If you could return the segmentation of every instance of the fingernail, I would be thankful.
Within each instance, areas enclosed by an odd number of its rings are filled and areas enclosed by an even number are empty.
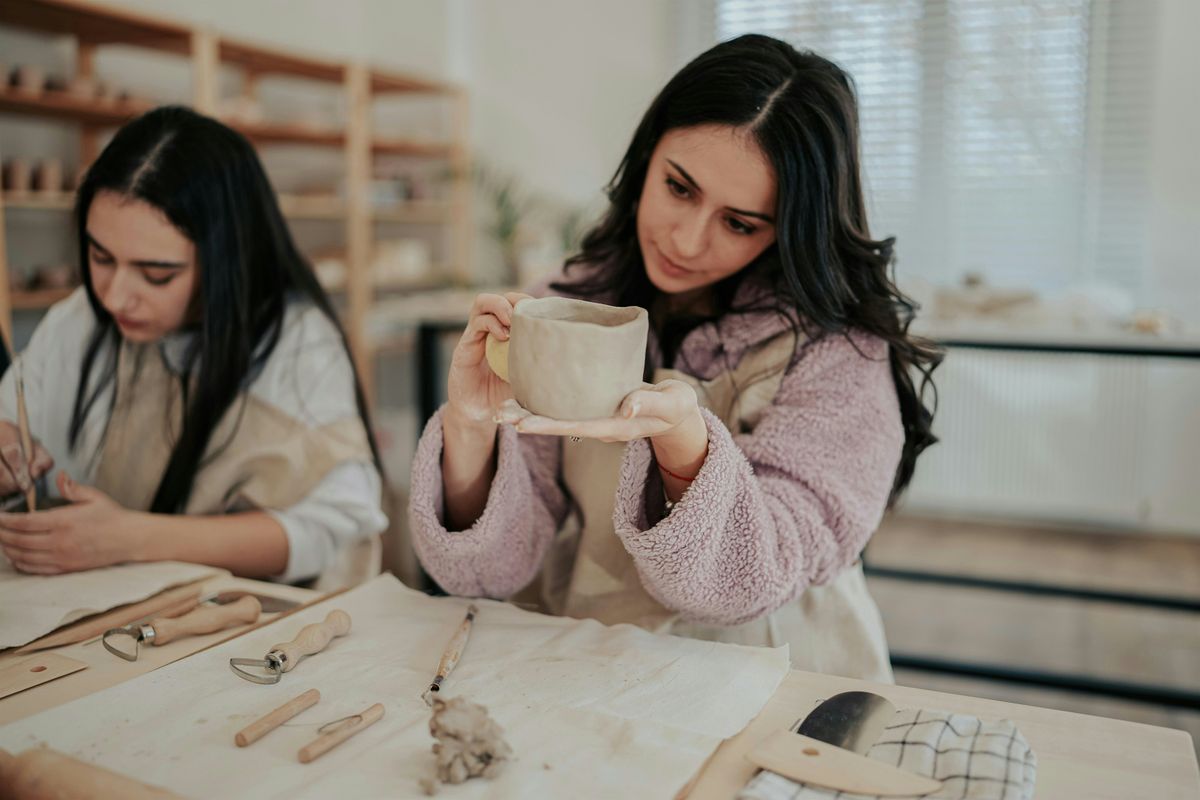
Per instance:
[[[639,401],[636,401],[631,404],[629,411],[628,417],[631,418],[636,417],[640,411],[641,406]]]

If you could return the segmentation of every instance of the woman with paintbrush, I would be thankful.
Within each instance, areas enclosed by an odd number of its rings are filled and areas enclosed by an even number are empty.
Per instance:
[[[416,550],[425,568],[442,587],[456,594],[508,597],[530,585],[532,598],[546,611],[713,640],[789,647],[794,667],[878,680],[892,677],[880,616],[865,587],[859,556],[886,509],[909,483],[918,454],[934,440],[922,389],[941,354],[906,331],[914,309],[889,279],[894,241],[870,236],[860,176],[856,100],[849,75],[825,59],[764,36],[746,36],[716,46],[687,65],[661,92],[643,118],[609,188],[610,209],[547,292],[650,311],[645,388],[630,393],[612,418],[563,423],[514,406],[508,386],[489,371],[485,338],[507,339],[518,295],[480,295],[452,360],[447,402],[425,429],[414,465],[410,513]]]
[[[176,560],[211,564],[244,575],[299,582],[344,563],[387,524],[380,507],[381,477],[360,386],[329,300],[294,245],[255,150],[244,137],[221,124],[182,107],[155,109],[123,127],[90,168],[77,194],[76,217],[83,287],[48,311],[19,360],[36,456],[23,461],[18,443],[15,368],[0,382],[0,491],[15,492],[50,471],[52,460],[60,468],[51,490],[69,505],[30,513],[0,513],[0,547],[18,571],[53,574],[134,561]]]

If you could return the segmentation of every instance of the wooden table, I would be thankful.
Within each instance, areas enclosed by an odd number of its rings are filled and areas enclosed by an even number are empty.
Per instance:
[[[880,693],[899,707],[938,709],[970,714],[991,719],[1004,718],[1013,721],[1024,735],[1038,758],[1036,800],[1132,800],[1136,798],[1200,798],[1200,771],[1191,737],[1184,731],[1036,707],[797,671],[790,672],[760,715],[737,736],[724,742],[709,760],[690,789],[679,793],[690,800],[729,800],[756,771],[744,756],[756,743],[775,730],[790,728],[822,699],[842,691],[865,690]]]
[[[239,578],[224,574],[196,582],[203,593],[231,590],[240,590],[299,603],[297,607],[283,612],[263,613],[256,623],[238,626],[207,635],[187,637],[159,646],[142,646],[136,662],[128,662],[108,652],[98,639],[41,651],[58,654],[87,663],[87,668],[9,696],[0,700],[0,725],[18,720],[128,680],[257,628],[321,598],[318,592],[286,585]],[[35,657],[41,653],[17,655],[11,651],[0,655],[0,667]]]

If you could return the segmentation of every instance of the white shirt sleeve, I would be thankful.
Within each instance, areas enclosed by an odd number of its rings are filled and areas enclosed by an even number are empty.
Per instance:
[[[329,320],[316,307],[300,304],[289,307],[281,338],[263,373],[253,383],[250,390],[308,425],[322,425],[359,416],[354,391],[354,372],[340,336]],[[382,509],[382,480],[376,468],[368,459],[337,463],[305,497],[288,508],[267,510],[284,528],[289,545],[288,568],[273,579],[287,583],[313,578],[334,564],[339,551],[358,540],[379,534],[389,523]]]
[[[388,521],[381,508],[381,482],[379,474],[373,465],[359,462],[338,464],[304,499],[287,509],[267,511],[284,527],[289,546],[287,569],[273,580],[290,583],[315,577],[332,564],[339,550],[362,538],[380,533],[387,527]]]

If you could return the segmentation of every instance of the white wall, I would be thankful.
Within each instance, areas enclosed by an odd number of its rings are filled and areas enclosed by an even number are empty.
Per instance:
[[[1196,244],[1196,231],[1200,226],[1200,52],[1194,36],[1200,29],[1200,3],[1195,0],[1163,0],[1159,15],[1156,84],[1152,89],[1154,93],[1150,217],[1152,284],[1160,303],[1177,315],[1190,319],[1200,328],[1200,258]],[[1192,442],[1200,441],[1200,430],[1196,430]]]

